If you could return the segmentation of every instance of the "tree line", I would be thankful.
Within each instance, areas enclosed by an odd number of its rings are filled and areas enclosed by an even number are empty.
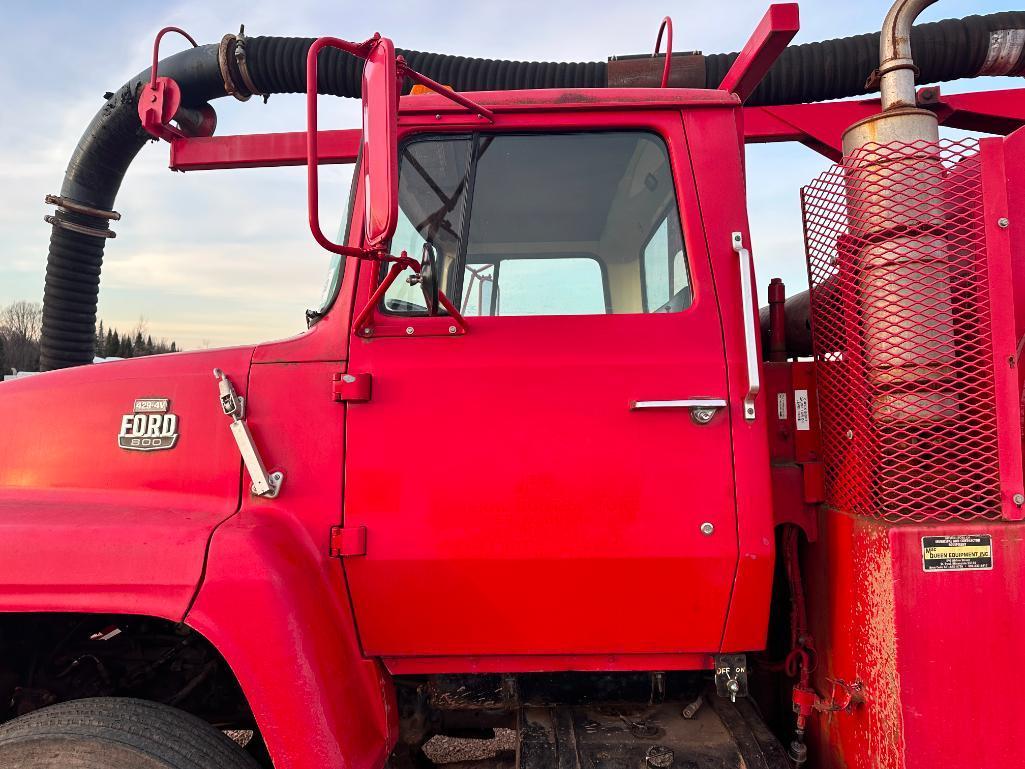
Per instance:
[[[39,303],[17,301],[0,308],[0,375],[39,370],[40,340],[42,321],[42,307]],[[131,358],[179,351],[176,342],[163,339],[156,340],[147,332],[145,320],[141,320],[135,328],[128,330],[107,328],[101,319],[96,329],[94,354],[99,357]]]

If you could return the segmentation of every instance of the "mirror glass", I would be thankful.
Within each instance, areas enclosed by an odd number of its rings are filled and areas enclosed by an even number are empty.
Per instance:
[[[365,226],[366,248],[377,251],[386,247],[395,230],[398,212],[397,130],[398,88],[394,45],[386,38],[380,38],[368,57],[364,69],[362,85],[363,125],[362,163],[365,194]]]
[[[423,246],[419,277],[419,281],[424,297],[427,314],[432,316],[438,314],[439,294],[439,283],[437,271],[437,251],[431,242],[425,242]]]

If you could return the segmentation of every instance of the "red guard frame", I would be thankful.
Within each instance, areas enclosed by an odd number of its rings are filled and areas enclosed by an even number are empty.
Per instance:
[[[771,5],[750,38],[724,78],[718,89],[738,94],[742,102],[747,100],[800,28],[798,4],[793,3]]]

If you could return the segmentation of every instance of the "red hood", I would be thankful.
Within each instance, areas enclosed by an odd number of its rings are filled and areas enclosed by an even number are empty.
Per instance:
[[[240,459],[219,404],[217,384],[211,370],[217,366],[226,372],[241,394],[245,392],[253,347],[246,347],[158,356],[98,364],[25,377],[0,384],[0,498],[60,490],[96,491],[108,495],[123,491],[143,491],[189,498],[194,504],[200,498],[218,497],[233,510],[237,506]],[[118,439],[124,417],[133,414],[136,399],[169,399],[167,413],[177,417],[166,424],[178,434],[171,449],[150,451],[122,449]]]

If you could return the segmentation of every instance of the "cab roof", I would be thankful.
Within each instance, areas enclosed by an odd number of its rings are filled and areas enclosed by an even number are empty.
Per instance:
[[[496,112],[520,112],[534,110],[550,111],[554,109],[577,110],[637,108],[741,107],[741,100],[735,93],[714,89],[649,88],[581,88],[577,89],[544,89],[460,92],[465,97]],[[438,94],[428,93],[401,96],[399,114],[409,116],[426,113],[447,114],[466,112],[465,108]]]

